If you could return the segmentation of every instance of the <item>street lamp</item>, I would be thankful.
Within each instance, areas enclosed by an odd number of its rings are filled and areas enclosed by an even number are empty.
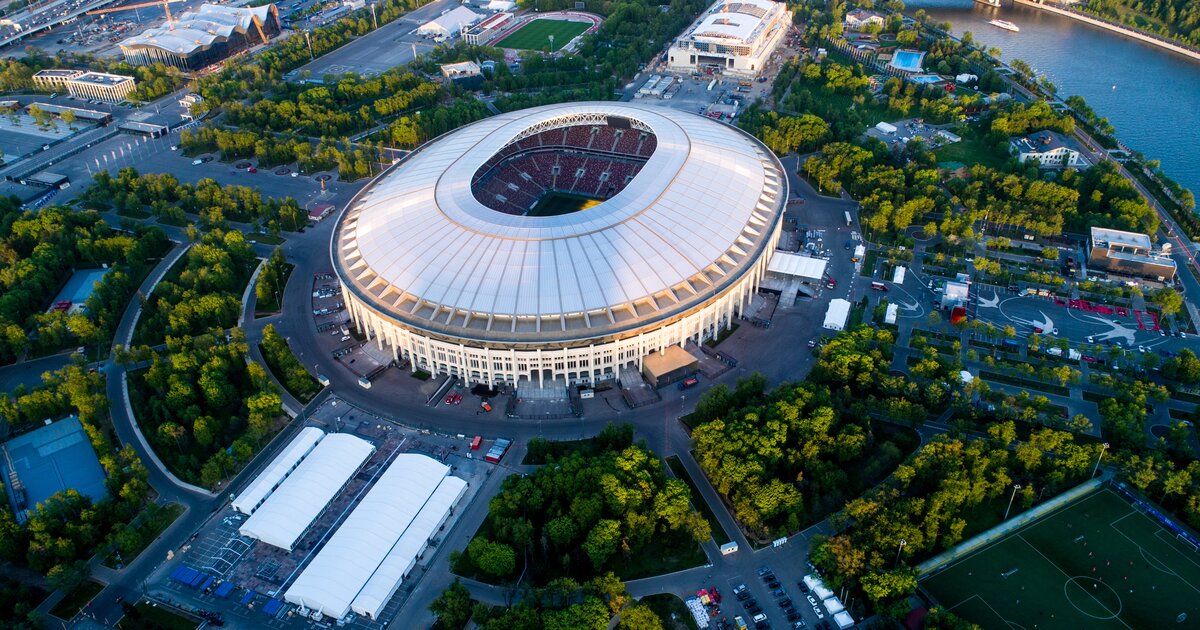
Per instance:
[[[897,565],[903,548],[907,543],[907,539],[900,539],[897,554],[894,563],[894,569]]]
[[[1013,492],[1010,497],[1010,501],[1006,510],[1004,518],[1001,520],[1007,520],[1013,501],[1014,501],[1016,492],[1021,489],[1022,486],[1018,484],[1013,484]]]
[[[1097,461],[1089,478],[1094,478],[1095,475],[1102,460],[1105,450],[1110,447],[1109,443],[1103,443],[1102,448],[1098,457]]]

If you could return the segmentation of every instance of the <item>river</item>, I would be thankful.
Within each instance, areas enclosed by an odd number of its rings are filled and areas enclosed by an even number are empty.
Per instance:
[[[1165,173],[1182,185],[1200,194],[1200,62],[1078,21],[1022,5],[991,8],[966,0],[910,0],[905,3],[909,14],[923,8],[936,22],[950,21],[956,36],[970,30],[978,43],[1001,48],[1003,60],[1022,59],[1057,85],[1059,96],[1079,95],[1113,124],[1121,141],[1150,158],[1159,160]],[[986,24],[997,17],[1019,25],[1019,34]]]

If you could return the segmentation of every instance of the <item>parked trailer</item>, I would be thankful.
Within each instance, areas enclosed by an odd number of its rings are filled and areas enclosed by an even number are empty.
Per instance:
[[[845,211],[844,215],[847,227],[852,225],[852,220],[851,215],[849,211]]]
[[[715,86],[717,83],[717,79],[715,78],[710,81],[710,82],[707,87],[707,91],[712,91]]]
[[[494,463],[498,463],[511,445],[511,440],[503,438],[498,438],[485,456],[486,461]]]

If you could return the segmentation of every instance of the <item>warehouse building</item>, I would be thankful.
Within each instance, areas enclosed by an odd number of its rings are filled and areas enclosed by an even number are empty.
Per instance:
[[[464,34],[464,39],[468,45],[486,45],[493,38],[512,24],[513,13],[501,12],[484,19],[466,30]]]

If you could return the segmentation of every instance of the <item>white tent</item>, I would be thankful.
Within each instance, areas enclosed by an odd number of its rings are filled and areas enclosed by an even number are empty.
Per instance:
[[[317,611],[336,619],[344,618],[360,595],[363,610],[376,610],[375,602],[385,599],[385,591],[394,592],[394,585],[385,583],[388,575],[395,576],[394,565],[404,567],[404,558],[398,556],[389,562],[388,557],[409,527],[419,518],[423,507],[427,505],[449,472],[448,467],[424,455],[399,454],[359,504],[285,593],[286,601]],[[365,588],[378,571],[384,587]]]
[[[347,434],[328,434],[238,530],[241,534],[290,551],[294,545],[325,507],[344,486],[376,448],[371,443]]]
[[[845,610],[845,607],[837,597],[830,597],[823,600],[822,603],[826,609],[831,615]]]
[[[462,479],[448,475],[442,481],[360,592],[352,601],[352,609],[357,613],[378,620],[380,612],[395,593],[429,543],[467,489],[467,483]]]
[[[499,12],[504,12],[513,11],[516,7],[516,3],[509,0],[491,0],[484,8],[490,11]]]
[[[843,330],[847,321],[851,305],[849,301],[840,298],[831,300],[824,321],[824,328],[837,331]]]
[[[833,597],[834,593],[823,584],[819,582],[812,590],[817,599],[824,600]]]
[[[458,34],[464,28],[470,26],[481,20],[484,17],[463,6],[459,6],[418,27],[417,31],[418,35],[427,35],[437,37],[447,37]]]
[[[885,324],[897,324],[899,304],[888,304],[885,314]]]
[[[824,276],[828,260],[779,251],[775,251],[768,265],[768,271],[784,275],[818,279]]]
[[[902,266],[896,266],[894,270],[892,282],[898,285],[902,285],[904,281],[906,273],[906,267]]]
[[[844,611],[834,614],[834,621],[838,624],[839,628],[843,630],[852,626],[855,624],[853,617],[847,612]]]
[[[275,459],[238,494],[231,504],[234,509],[244,514],[252,514],[259,506],[301,462],[325,435],[322,430],[315,427],[305,427],[283,449]]]

